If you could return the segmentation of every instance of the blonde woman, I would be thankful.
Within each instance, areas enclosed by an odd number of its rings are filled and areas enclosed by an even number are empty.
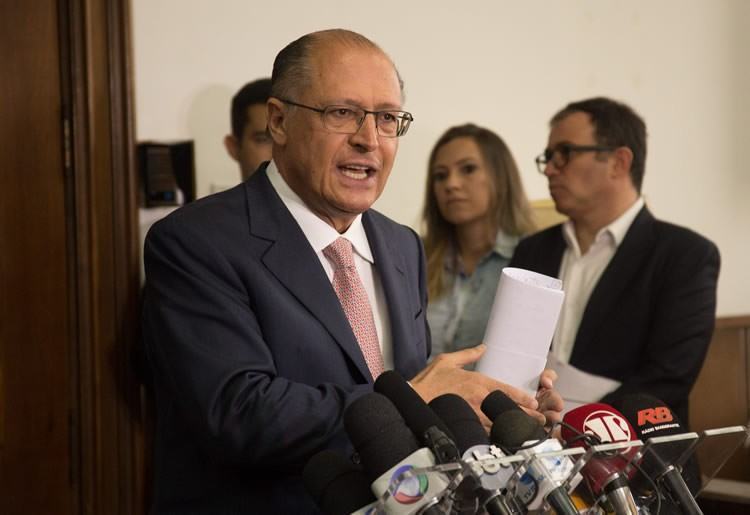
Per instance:
[[[426,194],[423,214],[424,242],[427,257],[429,302],[427,314],[432,336],[432,356],[477,345],[482,341],[502,268],[507,265],[520,238],[534,231],[534,222],[515,161],[503,140],[491,130],[471,124],[449,128],[435,144],[429,159]]]

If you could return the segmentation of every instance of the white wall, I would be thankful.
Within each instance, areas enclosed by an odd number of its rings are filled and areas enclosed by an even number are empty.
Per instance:
[[[401,143],[398,159],[388,185],[376,207],[398,221],[418,228],[429,149],[439,135],[451,125],[470,121],[487,126],[500,133],[514,151],[530,198],[547,198],[546,181],[535,170],[533,159],[545,146],[549,116],[570,101],[602,94],[630,103],[646,120],[650,135],[644,194],[657,217],[694,228],[716,242],[722,253],[718,315],[750,314],[750,267],[746,263],[750,254],[750,153],[750,17],[750,2],[743,0],[614,0],[564,1],[520,0],[429,2],[384,0],[366,3],[336,0],[253,2],[245,0],[132,0],[137,130],[137,140],[195,139],[198,194],[209,194],[212,185],[229,186],[239,181],[238,169],[225,153],[220,139],[229,131],[229,100],[236,89],[249,80],[270,75],[273,57],[284,45],[306,32],[339,26],[361,32],[381,45],[393,58],[406,82],[407,107],[417,120]]]

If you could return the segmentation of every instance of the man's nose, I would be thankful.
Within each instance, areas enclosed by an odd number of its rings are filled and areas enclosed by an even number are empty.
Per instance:
[[[371,113],[366,113],[360,126],[356,133],[352,134],[350,141],[353,145],[360,147],[368,151],[371,151],[377,148],[379,144],[375,114]]]
[[[549,178],[551,176],[556,175],[560,173],[560,169],[555,165],[553,160],[549,160],[545,165],[544,171],[544,175]]]

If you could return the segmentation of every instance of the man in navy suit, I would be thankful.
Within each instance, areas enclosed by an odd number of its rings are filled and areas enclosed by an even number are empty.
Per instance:
[[[686,424],[688,419],[688,395],[701,368],[714,328],[717,282],[720,260],[716,245],[693,231],[655,219],[640,196],[646,157],[646,123],[628,106],[606,98],[594,98],[569,104],[552,118],[547,150],[537,158],[538,170],[548,178],[549,190],[558,211],[570,219],[521,241],[510,265],[562,278],[566,296],[551,350],[559,360],[589,373],[615,380],[621,384],[603,397],[604,403],[624,394],[646,392],[666,402]]]
[[[398,371],[426,401],[448,391],[461,395],[476,408],[490,391],[501,388],[540,420],[559,420],[562,400],[551,388],[551,376],[545,375],[537,400],[515,388],[461,367],[480,358],[482,346],[438,357],[427,366],[431,340],[425,319],[426,293],[423,250],[417,234],[369,208],[381,193],[392,168],[399,140],[413,117],[402,109],[402,83],[390,58],[371,41],[354,32],[334,30],[308,34],[285,47],[275,59],[268,108],[268,129],[273,142],[273,158],[240,186],[191,203],[155,225],[148,235],[145,251],[146,285],[144,312],[145,342],[154,373],[157,412],[154,513],[314,513],[316,509],[300,483],[300,471],[310,457],[325,447],[352,452],[342,425],[343,410],[357,397],[372,391],[373,375],[332,283],[336,272],[324,249],[343,236],[351,244],[356,269],[369,302],[367,312],[377,337],[379,366]]]

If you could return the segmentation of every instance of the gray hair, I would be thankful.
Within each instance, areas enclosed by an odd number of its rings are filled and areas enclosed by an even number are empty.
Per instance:
[[[358,33],[343,29],[331,29],[307,34],[290,43],[279,52],[274,61],[271,82],[271,96],[284,99],[297,98],[300,91],[309,86],[313,73],[312,57],[314,50],[326,43],[337,43],[375,50],[386,56],[393,62],[379,46],[369,39]],[[393,67],[398,79],[401,92],[403,97],[403,81],[394,63]]]

